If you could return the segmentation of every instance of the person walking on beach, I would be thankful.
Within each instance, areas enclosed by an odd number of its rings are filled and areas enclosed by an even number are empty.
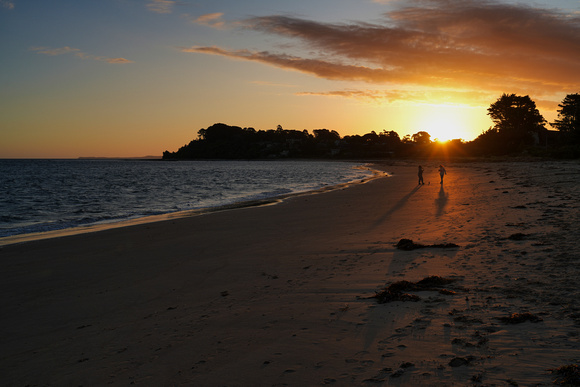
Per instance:
[[[420,165],[419,164],[418,171],[418,184],[420,185],[424,185],[423,176],[423,167]]]
[[[443,180],[445,174],[446,176],[446,171],[444,167],[441,165],[440,164],[439,171],[440,177],[441,179],[440,184],[443,184]]]

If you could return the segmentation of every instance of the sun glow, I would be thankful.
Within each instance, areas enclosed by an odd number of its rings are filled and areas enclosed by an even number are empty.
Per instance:
[[[457,139],[471,140],[473,136],[472,130],[473,122],[473,117],[470,117],[470,108],[454,106],[438,105],[431,105],[423,109],[420,117],[417,117],[417,131],[424,131],[430,134],[433,141],[437,140],[441,142]]]

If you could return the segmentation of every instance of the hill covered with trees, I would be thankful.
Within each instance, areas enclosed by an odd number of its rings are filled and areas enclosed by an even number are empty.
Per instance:
[[[268,159],[291,158],[334,158],[341,159],[443,156],[460,157],[523,155],[575,158],[580,157],[580,94],[568,94],[560,105],[558,119],[550,125],[558,130],[547,130],[547,122],[539,112],[534,101],[528,96],[518,96],[514,94],[504,94],[490,106],[487,113],[495,124],[472,141],[466,142],[459,139],[444,143],[432,142],[429,133],[422,131],[402,138],[394,131],[371,132],[364,135],[353,135],[341,137],[335,130],[317,129],[310,133],[306,130],[288,130],[279,125],[276,129],[260,130],[218,123],[197,132],[197,138],[174,152],[167,151],[163,153],[163,160],[194,159]]]

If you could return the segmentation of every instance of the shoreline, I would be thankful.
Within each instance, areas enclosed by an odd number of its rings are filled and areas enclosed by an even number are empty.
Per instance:
[[[577,199],[580,187],[570,176],[580,174],[579,163],[544,163],[540,168],[522,163],[446,165],[448,174],[441,187],[434,162],[425,164],[425,186],[417,186],[416,165],[383,165],[393,176],[316,195],[294,196],[276,205],[237,209],[68,237],[4,246],[0,251],[0,282],[2,317],[0,321],[0,370],[6,385],[58,385],[103,384],[238,386],[267,385],[491,385],[549,385],[557,376],[548,370],[578,362],[580,316],[578,280],[578,244],[575,225],[580,209]],[[421,299],[380,304],[370,297],[388,285],[402,280],[416,282],[433,275],[455,280],[446,294],[427,289],[410,291]],[[426,248],[407,251],[394,247],[402,237],[424,245],[455,243],[459,248]],[[539,320],[510,324],[501,319],[515,314],[536,316]]]
[[[362,179],[345,183],[341,183],[308,191],[291,193],[262,199],[248,200],[211,207],[173,212],[155,215],[141,216],[136,218],[67,228],[48,231],[20,234],[4,237],[0,237],[0,247],[9,245],[54,238],[58,238],[113,229],[169,220],[186,217],[199,216],[216,212],[242,208],[272,205],[279,203],[289,198],[297,196],[323,193],[337,189],[341,189],[356,184],[364,184],[372,180],[383,177],[388,176],[385,172],[372,168],[373,163],[363,163],[360,169],[367,169],[373,173],[373,175]]]

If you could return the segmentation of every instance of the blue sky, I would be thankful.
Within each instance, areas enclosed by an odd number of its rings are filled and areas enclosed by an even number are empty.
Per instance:
[[[283,128],[304,130],[327,128],[345,135],[395,130],[402,136],[425,130],[434,138],[471,140],[492,125],[485,111],[503,92],[529,95],[549,122],[557,117],[557,104],[568,94],[580,91],[580,0],[524,2],[455,0],[374,1],[370,0],[264,1],[77,0],[49,1],[0,0],[0,157],[142,156],[175,150],[195,137],[198,130],[218,122],[260,129]]]

